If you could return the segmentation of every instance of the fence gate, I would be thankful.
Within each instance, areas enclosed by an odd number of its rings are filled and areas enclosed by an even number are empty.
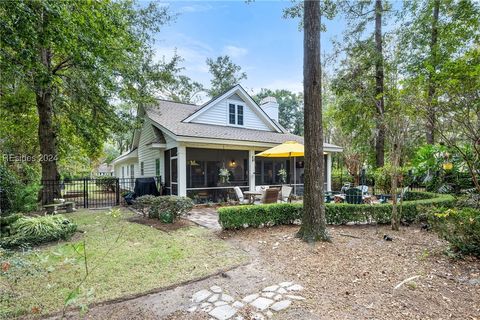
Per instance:
[[[42,180],[42,193],[53,193],[55,198],[62,198],[66,201],[75,202],[77,207],[90,208],[102,208],[120,205],[124,203],[123,197],[124,193],[133,192],[135,185],[135,178],[124,178],[106,177],[102,178],[92,178],[75,179],[53,180]],[[158,188],[160,188],[160,177],[154,177]]]

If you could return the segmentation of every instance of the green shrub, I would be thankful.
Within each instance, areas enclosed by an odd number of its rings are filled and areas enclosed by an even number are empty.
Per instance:
[[[0,216],[0,238],[8,236],[12,234],[12,232],[11,227],[13,223],[22,217],[24,217],[20,214],[11,214],[7,215],[4,215]]]
[[[472,255],[480,257],[480,210],[469,208],[463,208],[459,209],[453,208],[447,209],[441,208],[433,211],[429,220],[434,230],[443,238],[449,242],[452,249],[461,254]]]
[[[480,210],[480,194],[471,192],[459,198],[457,202],[457,206],[460,207],[471,208]]]
[[[375,182],[375,188],[381,191],[385,194],[391,194],[392,184],[393,167],[388,164],[384,166],[375,170],[374,174],[373,174]],[[397,173],[397,184],[399,187],[404,186],[408,186],[412,182],[410,176],[409,178],[408,169],[404,167],[399,167]]]
[[[219,222],[224,229],[237,229],[245,227],[255,227],[288,224],[292,224],[301,218],[303,213],[303,204],[280,203],[282,204],[258,205],[247,205],[219,208]],[[328,203],[326,206],[326,219],[328,224],[344,224],[350,222],[369,222],[373,221],[383,224],[390,223],[391,219],[392,204],[382,204],[368,205],[364,204]],[[401,219],[406,222],[412,222],[417,220],[422,217],[426,208],[434,206],[451,207],[454,203],[454,198],[449,195],[442,195],[429,193],[425,193],[428,198],[411,201],[404,201],[401,207]]]
[[[75,233],[77,226],[73,223],[61,215],[57,215],[53,216],[29,217],[21,217],[11,224],[11,236],[0,238],[0,246],[4,248],[13,248],[22,246],[35,245],[47,242],[63,239],[68,239]]]
[[[193,200],[187,197],[173,196],[160,196],[154,198],[150,207],[148,214],[150,218],[156,218],[160,219],[163,223],[171,223],[180,216],[185,214],[192,209],[193,205]]]
[[[102,177],[97,177],[95,180],[95,185],[99,188],[104,191],[115,192],[116,185],[117,183],[117,179],[113,177],[107,176],[100,176]]]
[[[145,195],[139,197],[135,199],[133,206],[135,209],[142,213],[143,216],[146,217],[148,213],[148,211],[154,202],[155,196],[151,195]]]

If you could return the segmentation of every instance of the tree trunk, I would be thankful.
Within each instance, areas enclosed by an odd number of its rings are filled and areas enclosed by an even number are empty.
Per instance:
[[[392,207],[391,226],[392,230],[398,231],[400,223],[399,215],[397,205],[397,199],[398,177],[399,155],[400,149],[395,145],[393,146],[392,161],[391,187]]]
[[[435,75],[438,64],[438,25],[440,4],[440,0],[435,0],[434,3],[432,23],[431,37],[430,48],[431,68],[429,72],[428,83],[428,106],[426,124],[426,142],[429,144],[435,144],[436,111],[437,101],[436,94]]]
[[[320,36],[321,14],[319,1],[304,1],[304,138],[305,144],[304,199],[304,211],[302,221],[302,225],[297,235],[304,240],[310,242],[320,240],[329,240],[326,230],[326,224],[324,198],[324,170],[323,141],[322,108],[321,66],[320,49]]]
[[[376,101],[375,101],[377,113],[377,121],[376,126],[377,136],[375,148],[376,160],[376,167],[384,167],[385,134],[386,136],[384,118],[385,107],[384,109],[384,80],[383,57],[382,30],[382,15],[383,11],[382,0],[376,0],[375,5],[375,39],[376,53],[375,72],[376,84],[375,97]]]
[[[42,189],[41,200],[42,204],[47,204],[52,203],[54,198],[60,195],[58,180],[60,178],[57,167],[57,154],[56,135],[53,123],[53,114],[52,91],[50,82],[46,80],[47,84],[38,82],[36,92],[36,98],[37,110],[39,118],[38,135],[40,147],[40,158],[42,170]],[[40,59],[46,70],[50,70],[51,55],[48,49],[40,48]]]

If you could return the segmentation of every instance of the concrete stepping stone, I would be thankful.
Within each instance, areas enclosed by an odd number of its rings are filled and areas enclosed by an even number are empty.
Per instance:
[[[214,306],[218,306],[227,305],[228,303],[224,301],[218,301],[214,303]]]
[[[290,286],[286,289],[289,291],[299,291],[303,290],[303,287],[301,285],[297,284]]]
[[[274,301],[270,299],[262,297],[260,297],[258,298],[252,302],[250,304],[259,310],[262,311],[268,308]]]
[[[262,290],[265,292],[271,292],[275,291],[280,287],[277,285],[274,285],[267,287]]]
[[[205,312],[208,312],[212,310],[213,308],[213,307],[210,303],[206,302],[200,305],[200,309]]]
[[[275,301],[281,300],[283,298],[281,294],[277,294],[274,298]]]
[[[250,303],[259,297],[259,294],[252,294],[250,295],[249,295],[243,298],[242,301],[247,302],[245,303]]]
[[[236,300],[231,296],[227,294],[222,294],[221,299],[222,300],[228,302],[232,302]]]
[[[275,294],[275,292],[265,292],[261,294],[263,295],[262,296],[269,298],[272,298]]]
[[[219,299],[220,295],[218,294],[213,294],[213,295],[209,297],[207,301],[209,302],[213,302],[212,303],[217,301]]]
[[[282,288],[280,288],[276,291],[281,294],[283,294],[287,293],[287,289],[286,291],[285,289],[281,287]]]
[[[292,301],[290,300],[283,300],[278,302],[277,302],[273,304],[270,308],[272,310],[277,312],[283,310],[287,308],[291,305]]]
[[[286,298],[288,298],[292,300],[305,300],[305,298],[301,296],[295,295],[286,295]]]
[[[244,307],[244,303],[243,303],[239,301],[236,301],[231,305],[235,308],[240,309]]]
[[[204,289],[204,290],[199,291],[195,293],[192,297],[192,299],[193,301],[198,303],[203,301],[209,297],[212,293],[208,290]]]
[[[224,305],[215,308],[209,312],[209,315],[219,320],[226,320],[231,318],[236,314],[237,310],[229,305]]]
[[[220,293],[222,292],[222,288],[218,286],[214,285],[216,286],[211,286],[210,289],[213,293]]]

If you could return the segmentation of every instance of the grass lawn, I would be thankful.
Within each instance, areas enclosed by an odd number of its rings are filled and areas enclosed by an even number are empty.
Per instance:
[[[80,283],[86,274],[84,257],[86,254],[89,273],[84,284],[80,288],[77,298],[71,301],[72,305],[80,306],[93,302],[103,301],[140,293],[159,288],[213,273],[217,271],[246,261],[247,257],[205,229],[198,227],[188,227],[167,233],[151,227],[126,221],[134,214],[128,211],[121,211],[117,217],[105,211],[94,211],[80,210],[66,216],[77,222],[79,231],[70,241],[42,247],[26,252],[0,256],[0,262],[9,261],[10,269],[0,280],[0,318],[10,318],[16,315],[44,314],[62,310],[68,297]],[[85,241],[85,248],[81,245]]]

